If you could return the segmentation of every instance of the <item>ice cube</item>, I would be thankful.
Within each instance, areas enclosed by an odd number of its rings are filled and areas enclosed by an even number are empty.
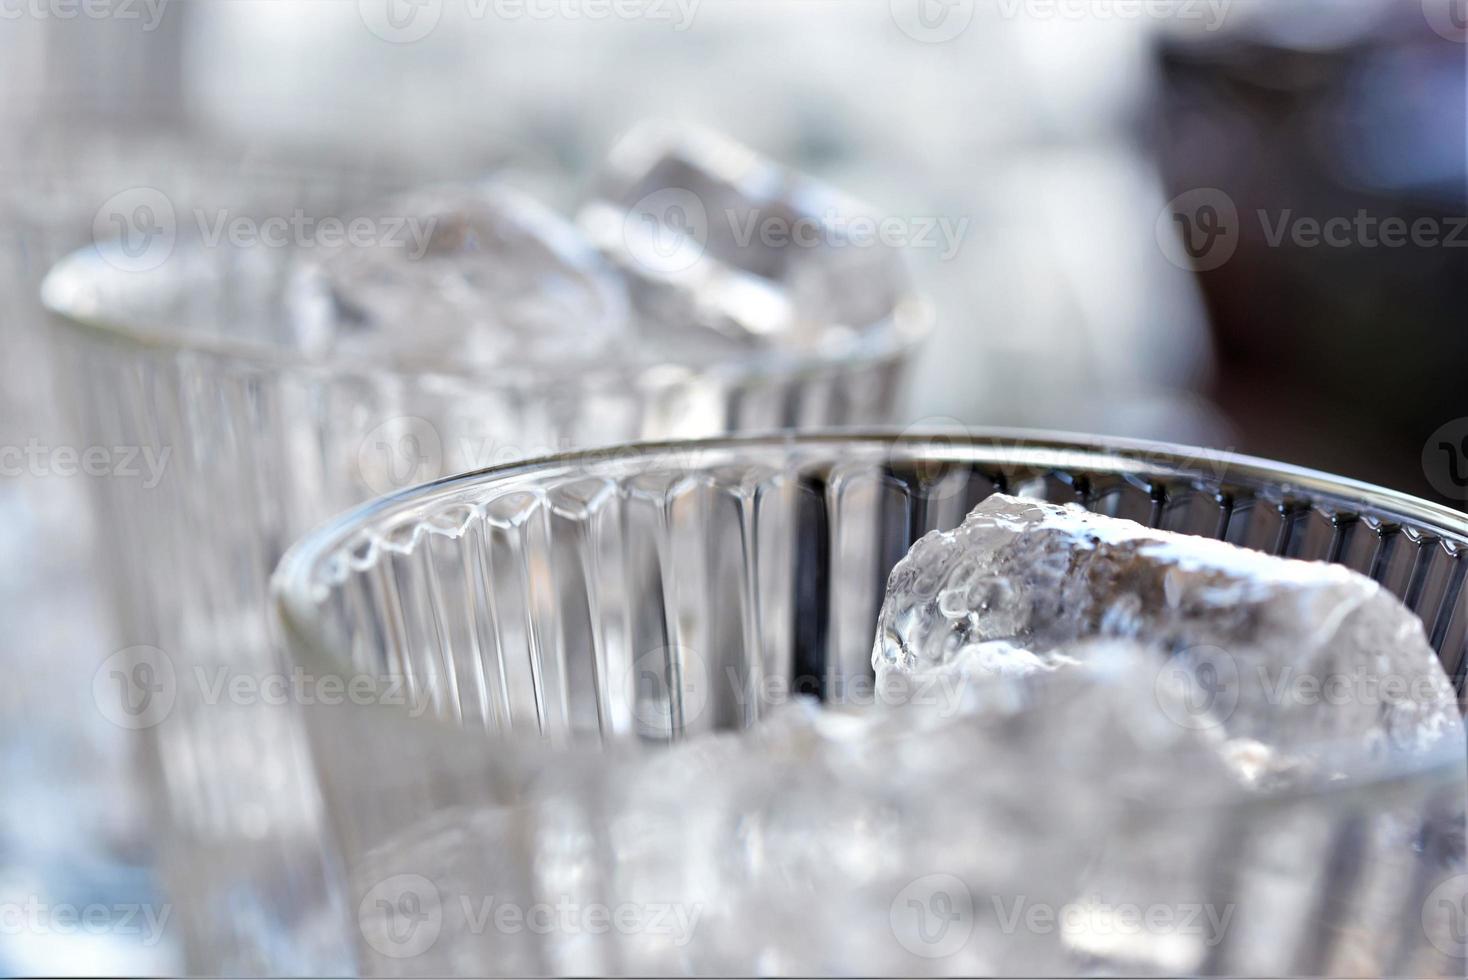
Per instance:
[[[698,129],[651,123],[635,128],[616,145],[578,221],[587,235],[628,273],[641,330],[681,349],[685,358],[768,345],[803,347],[857,333],[892,317],[909,294],[909,281],[900,253],[877,236],[878,214],[830,187],[778,165],[725,137]]]
[[[894,570],[873,654],[885,691],[901,693],[938,675],[991,680],[1059,674],[1086,667],[1094,649],[1074,642],[1081,637],[1125,637],[1148,653],[1157,711],[1207,744],[1249,795],[1218,812],[1198,811],[1209,837],[1192,837],[1182,810],[1144,808],[1089,866],[1079,892],[1095,910],[1131,907],[1203,910],[1231,922],[1227,942],[1198,948],[1194,935],[1124,932],[1084,915],[1097,928],[1067,934],[1066,944],[1082,963],[1135,974],[1207,968],[1239,973],[1296,972],[1368,975],[1453,972],[1444,925],[1382,927],[1422,898],[1422,884],[1462,880],[1465,773],[1462,731],[1454,695],[1414,616],[1377,584],[1337,566],[1284,560],[1052,505],[1001,496],[981,504],[958,530],[926,536]],[[1441,776],[1376,785],[1369,775],[1430,764]],[[1212,779],[1206,767],[1169,776],[1181,787]],[[1210,849],[1222,837],[1231,871],[1210,863]],[[1115,754],[1119,776],[1137,761]],[[1363,790],[1351,789],[1352,776],[1368,777]],[[1322,889],[1336,889],[1324,907]]]
[[[318,251],[303,252],[303,264],[292,287],[292,305],[302,346],[314,353],[404,367],[519,365],[544,368],[591,363],[626,336],[627,300],[621,278],[571,224],[529,197],[496,183],[439,186],[409,193],[372,207],[347,226],[360,228],[359,239]]]
[[[974,645],[1005,641],[1053,667],[1074,640],[1090,637],[1126,638],[1156,650],[1156,690],[1176,689],[1179,725],[1222,727],[1235,768],[1258,779],[1285,778],[1306,759],[1325,765],[1331,751],[1425,750],[1446,738],[1464,738],[1454,692],[1415,615],[1378,584],[1340,565],[1277,558],[1213,540],[1165,532],[1083,510],[997,494],[978,505],[959,528],[922,537],[892,571],[872,657],[879,674],[927,670],[954,660]]]

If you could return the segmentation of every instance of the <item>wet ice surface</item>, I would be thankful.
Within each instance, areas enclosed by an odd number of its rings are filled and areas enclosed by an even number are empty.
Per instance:
[[[690,365],[860,341],[863,330],[888,323],[910,299],[911,284],[899,250],[880,234],[879,215],[821,182],[792,172],[715,133],[644,124],[617,144],[575,226],[535,200],[504,184],[490,182],[429,187],[369,206],[347,229],[353,240],[327,248],[304,249],[289,301],[298,343],[311,353],[406,368],[513,366],[552,367]]]
[[[1260,558],[1034,502],[999,497],[980,507],[963,531],[926,538],[894,572],[875,654],[894,702],[863,708],[784,704],[749,731],[697,737],[660,751],[622,746],[602,752],[529,748],[499,754],[505,804],[446,811],[386,842],[354,873],[369,973],[537,973],[962,975],[1181,974],[1461,975],[1462,959],[1449,959],[1463,880],[1464,757],[1450,692],[1424,681],[1431,698],[1409,705],[1295,704],[1260,696],[1247,671],[1293,650],[1304,670],[1442,673],[1402,608],[1367,582],[1325,567]],[[1457,761],[1430,790],[1418,783],[1354,785],[1377,761],[1408,772],[1435,740]],[[1227,688],[1176,649],[1227,642],[1241,679]],[[403,928],[414,915],[433,935]]]
[[[640,330],[696,360],[735,350],[808,346],[852,335],[891,318],[911,287],[900,253],[877,234],[880,215],[826,184],[793,172],[720,135],[697,129],[649,122],[628,133],[612,151],[592,195],[577,217],[581,228],[627,273]]]
[[[1464,738],[1454,693],[1414,614],[1378,584],[1339,565],[1281,559],[1211,540],[1165,532],[1071,508],[996,494],[978,506],[958,529],[924,536],[892,571],[872,659],[880,675],[921,672],[968,658],[997,640],[1021,649],[1004,662],[1054,670],[1067,664],[1066,644],[1087,637],[1126,638],[1154,650],[1157,688],[1172,687],[1184,695],[1178,723],[1223,732],[1236,767],[1246,774],[1284,778],[1293,766],[1322,760],[1323,746],[1367,753],[1425,750],[1446,738]]]
[[[1340,566],[1279,559],[1210,540],[1162,532],[1068,507],[997,495],[977,507],[959,528],[923,537],[892,571],[872,659],[888,697],[899,699],[917,683],[945,676],[1001,682],[1085,670],[1098,640],[1131,643],[1143,659],[1137,682],[1153,691],[1156,711],[1195,736],[1243,793],[1313,787],[1381,765],[1410,768],[1424,758],[1449,759],[1446,802],[1379,793],[1358,814],[1339,801],[1279,808],[1257,845],[1236,856],[1235,933],[1247,935],[1223,961],[1239,972],[1305,971],[1369,976],[1390,969],[1462,972],[1440,954],[1452,927],[1442,920],[1382,928],[1412,906],[1413,884],[1427,878],[1463,882],[1463,729],[1454,693],[1415,616],[1379,585]],[[1215,887],[1219,869],[1190,863],[1209,838],[1167,842],[1176,826],[1156,835],[1138,825],[1115,839],[1092,866],[1085,892],[1126,893],[1151,903],[1177,886],[1201,896]],[[1157,936],[1130,950],[1118,949],[1114,936],[1087,936],[1080,947],[1102,954],[1121,952],[1128,969],[1194,970],[1210,962],[1188,963],[1188,951]],[[1090,747],[1120,775],[1134,765],[1169,765],[1101,730]],[[1176,786],[1196,789],[1218,779],[1212,762],[1200,768],[1168,768]],[[1198,814],[1211,839],[1231,833],[1226,810]],[[1318,907],[1321,888],[1340,889],[1333,907]],[[1323,884],[1326,867],[1345,875],[1344,883]]]
[[[483,367],[510,363],[547,366],[590,363],[626,339],[628,309],[622,280],[567,222],[529,197],[502,185],[446,185],[417,191],[366,209],[369,219],[363,239],[326,250],[303,252],[304,265],[294,287],[293,301],[302,343],[308,350],[406,367]]]
[[[940,709],[823,709],[808,701],[783,706],[751,732],[700,737],[665,750],[616,750],[610,758],[561,755],[516,805],[442,817],[381,849],[382,859],[358,870],[359,894],[406,870],[433,881],[431,902],[444,909],[445,938],[407,963],[387,955],[370,960],[375,970],[429,974],[466,968],[552,973],[775,974],[1040,973],[1073,970],[1078,958],[1064,934],[1015,925],[1032,908],[1059,909],[1077,900],[1088,869],[1105,851],[1107,840],[1137,823],[1139,811],[1164,804],[1194,813],[1211,805],[1221,781],[1178,789],[1176,772],[1223,769],[1191,731],[1178,727],[1157,710],[1150,687],[1141,682],[1146,657],[1125,643],[1087,651],[1085,667],[991,700],[982,712],[948,713]],[[625,906],[644,918],[645,928],[591,934],[562,916],[546,935],[475,933],[470,920],[487,895],[516,906]],[[1202,934],[1181,938],[1182,948],[1162,965],[1201,963]],[[390,914],[369,911],[366,929],[379,946],[389,934]],[[517,845],[533,856],[528,877],[507,857]],[[1117,769],[1107,756],[1129,752],[1150,764]],[[1193,835],[1207,831],[1190,818],[1179,824]]]
[[[447,811],[387,842],[354,875],[368,972],[393,975],[500,974],[1170,975],[1198,971],[1279,975],[1297,969],[1334,975],[1449,974],[1455,970],[1418,928],[1413,887],[1447,877],[1455,867],[1440,847],[1423,854],[1416,824],[1395,817],[1422,802],[1377,794],[1364,811],[1350,798],[1263,807],[1232,777],[1205,733],[1177,725],[1152,695],[1150,652],[1125,642],[1077,646],[1076,669],[978,681],[985,690],[952,716],[929,707],[834,709],[803,702],[781,707],[751,732],[700,737],[664,750],[615,750],[609,757],[564,753],[545,760],[510,805]],[[1344,828],[1355,828],[1349,856],[1361,869],[1353,880],[1326,880]]]

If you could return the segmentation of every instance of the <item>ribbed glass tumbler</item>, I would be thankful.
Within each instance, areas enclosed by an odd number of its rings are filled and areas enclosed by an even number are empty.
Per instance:
[[[700,783],[696,736],[759,725],[796,694],[849,704],[871,695],[873,635],[888,571],[922,533],[951,526],[996,490],[1065,503],[1285,556],[1339,562],[1375,578],[1415,610],[1461,692],[1468,621],[1464,514],[1388,491],[1247,457],[1122,441],[983,431],[962,436],[795,436],[644,445],[613,454],[569,454],[458,476],[362,506],[297,543],[275,574],[278,608],[300,667],[355,693],[311,708],[309,725],[363,971],[374,974],[1011,974],[1417,975],[1462,972],[1454,903],[1462,900],[1464,748],[1343,780],[1208,802],[1186,790],[1144,804],[1118,789],[1103,802],[1126,833],[1107,839],[1097,797],[1005,771],[1003,760],[977,753],[968,761],[1022,784],[1008,835],[988,836],[996,815],[961,811],[939,798],[905,799],[885,780],[795,763],[773,788],[736,762]],[[672,908],[700,916],[694,934],[578,926],[554,910]],[[1148,928],[1128,930],[1086,891],[1117,857],[1151,877],[1109,883],[1148,898]],[[936,933],[916,938],[896,928],[911,902],[933,911]],[[552,916],[542,931],[497,916],[504,909]],[[1059,917],[1051,931],[1035,925],[1026,902]],[[961,940],[943,945],[944,914]],[[1092,927],[1061,926],[1067,909]],[[672,751],[667,768],[645,759]]]
[[[152,803],[165,795],[155,773],[139,767],[152,752],[152,732],[137,730],[149,720],[123,713],[115,674],[128,646],[161,644],[156,631],[137,625],[147,612],[128,601],[106,602],[103,587],[147,589],[154,581],[141,554],[130,568],[120,561],[120,541],[132,516],[107,503],[137,482],[153,486],[176,460],[128,437],[116,441],[90,423],[80,432],[73,424],[83,384],[67,370],[49,371],[58,342],[40,298],[42,279],[58,261],[100,237],[116,234],[121,220],[134,231],[230,220],[258,221],[273,215],[327,216],[341,213],[343,201],[379,196],[411,180],[406,171],[354,161],[283,155],[177,137],[151,128],[120,133],[51,119],[46,126],[13,128],[0,157],[0,323],[7,340],[0,366],[0,442],[28,454],[19,479],[5,480],[0,502],[7,523],[8,601],[16,614],[13,668],[29,678],[9,692],[15,709],[0,725],[22,760],[43,755],[6,784],[16,806],[34,796],[51,828],[52,848],[28,843],[21,853],[24,887],[54,904],[101,897],[162,911],[157,937],[117,940],[120,950],[133,945],[142,970],[182,969],[177,953],[192,945],[188,962],[194,970],[248,972],[301,963],[340,963],[340,955],[297,954],[268,916],[247,911],[242,902],[230,925],[206,943],[185,942],[183,933],[196,931],[192,909],[211,905],[158,894],[166,873],[198,874],[175,853],[173,833],[161,832]],[[135,259],[145,261],[166,251],[168,240],[160,237],[133,250]],[[239,896],[251,894],[248,875],[231,885]],[[69,788],[65,804],[49,803],[57,785]],[[108,564],[122,568],[121,577],[102,582]],[[109,605],[124,615],[125,627],[107,614]],[[294,890],[307,907],[320,897]],[[99,517],[105,549],[95,552]],[[262,883],[279,873],[250,871]],[[273,889],[283,906],[287,889]]]
[[[688,365],[644,356],[575,367],[476,367],[447,355],[412,364],[309,353],[290,332],[294,253],[262,241],[186,233],[184,219],[164,243],[134,239],[136,254],[105,247],[85,249],[60,262],[45,282],[44,299],[55,320],[63,389],[87,444],[127,448],[139,478],[94,481],[103,549],[129,645],[104,666],[102,686],[121,685],[126,724],[146,730],[176,846],[170,884],[195,945],[194,966],[205,971],[344,970],[329,893],[301,907],[319,879],[319,805],[299,732],[300,683],[271,647],[266,604],[269,573],[290,542],[327,516],[378,494],[460,470],[549,451],[749,429],[846,425],[890,419],[905,364],[923,329],[918,304],[906,304],[892,319],[795,352],[753,348]],[[349,202],[312,212],[350,216]],[[409,338],[415,323],[387,325]]]

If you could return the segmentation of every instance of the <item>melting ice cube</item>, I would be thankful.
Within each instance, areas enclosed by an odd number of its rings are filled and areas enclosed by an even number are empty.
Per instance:
[[[892,571],[872,658],[879,673],[923,671],[953,662],[970,648],[1003,640],[1050,666],[1061,663],[1068,643],[1091,637],[1128,639],[1156,651],[1157,689],[1171,688],[1183,695],[1178,722],[1196,727],[1221,726],[1235,762],[1245,771],[1288,764],[1301,753],[1312,758],[1327,745],[1354,751],[1425,750],[1445,738],[1464,738],[1454,692],[1415,615],[1378,584],[1340,565],[1277,558],[1209,539],[1160,531],[1087,511],[999,494],[978,505],[959,528],[925,535]]]
[[[548,760],[515,807],[429,822],[391,845],[358,873],[362,892],[406,867],[432,881],[444,904],[478,908],[487,894],[504,901],[577,908],[598,904],[659,916],[657,927],[586,935],[559,929],[531,943],[543,958],[537,972],[668,974],[1056,974],[1075,969],[1058,931],[1024,926],[1033,908],[1060,910],[1079,893],[1088,868],[1146,807],[1189,800],[1201,808],[1234,789],[1198,734],[1168,722],[1140,677],[1148,656],[1126,644],[1105,644],[1084,654],[1084,668],[1034,679],[1024,698],[980,713],[825,708],[805,701],[782,705],[751,731],[703,736],[663,750],[616,748],[605,754],[566,753]],[[525,954],[522,938],[480,934],[445,913],[443,936],[412,965],[413,972],[497,970],[500,956]],[[525,847],[520,871],[503,863],[516,846]],[[1188,816],[1188,832],[1206,836],[1210,827]],[[1178,785],[1184,772],[1201,777]]]
[[[1063,939],[1080,962],[1135,973],[1222,969],[1228,972],[1440,972],[1449,931],[1422,906],[1423,928],[1382,926],[1423,898],[1413,886],[1438,880],[1447,889],[1463,879],[1463,730],[1452,688],[1414,615],[1379,585],[1341,566],[1281,559],[1196,537],[1162,532],[1080,510],[997,494],[977,507],[958,529],[926,535],[892,571],[872,658],[885,683],[947,674],[1011,687],[1017,678],[1054,677],[1094,668],[1098,639],[1123,640],[1144,654],[1145,670],[1130,680],[1156,699],[1144,717],[1164,717],[1211,749],[1213,762],[1157,753],[1158,744],[1129,744],[1104,723],[1085,729],[1077,714],[1097,710],[1095,699],[1050,722],[1076,735],[1071,751],[1104,768],[1114,781],[1103,793],[1133,796],[1125,781],[1140,768],[1166,773],[1181,795],[1215,784],[1220,762],[1234,784],[1260,799],[1198,808],[1147,807],[1091,862],[1077,897],[1090,912]],[[1106,917],[1121,907],[1188,908],[1232,921],[1225,942],[1198,944],[1205,932],[1122,930]],[[1372,755],[1409,771],[1423,757],[1442,767],[1441,785],[1426,796],[1420,784],[1312,799],[1323,783],[1371,769]],[[1293,805],[1279,802],[1293,787],[1313,787]],[[1098,788],[1075,780],[1077,806]],[[1218,865],[1220,839],[1232,872]]]
[[[361,220],[362,238],[308,257],[292,291],[298,326],[306,349],[407,367],[587,364],[624,338],[628,309],[621,279],[571,225],[532,199],[499,184],[443,186],[412,192],[369,209]]]
[[[908,296],[909,282],[901,255],[879,235],[878,214],[830,187],[773,163],[731,140],[706,131],[663,124],[644,124],[626,135],[613,150],[579,221],[588,236],[628,273],[641,330],[682,348],[691,356],[761,345],[805,346],[843,334],[853,334],[891,318]]]

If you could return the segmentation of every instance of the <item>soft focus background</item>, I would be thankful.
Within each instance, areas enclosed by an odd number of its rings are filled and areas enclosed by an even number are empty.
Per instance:
[[[191,167],[240,175],[298,160],[426,178],[508,169],[554,204],[564,204],[620,131],[649,115],[701,122],[873,201],[920,236],[909,257],[938,318],[913,382],[903,425],[1025,425],[1168,439],[1266,455],[1449,501],[1468,498],[1468,0],[990,0],[625,0],[615,5],[589,0],[0,0],[0,448],[10,447],[0,479],[0,653],[7,671],[0,700],[0,912],[0,973],[166,971],[180,968],[167,928],[146,925],[169,907],[152,880],[146,810],[132,792],[116,731],[95,709],[90,688],[98,663],[130,641],[110,634],[92,590],[83,482],[19,464],[18,448],[67,446],[32,290],[56,251],[85,243],[108,199],[138,187],[167,186]],[[66,924],[64,909],[100,908],[97,928]]]

